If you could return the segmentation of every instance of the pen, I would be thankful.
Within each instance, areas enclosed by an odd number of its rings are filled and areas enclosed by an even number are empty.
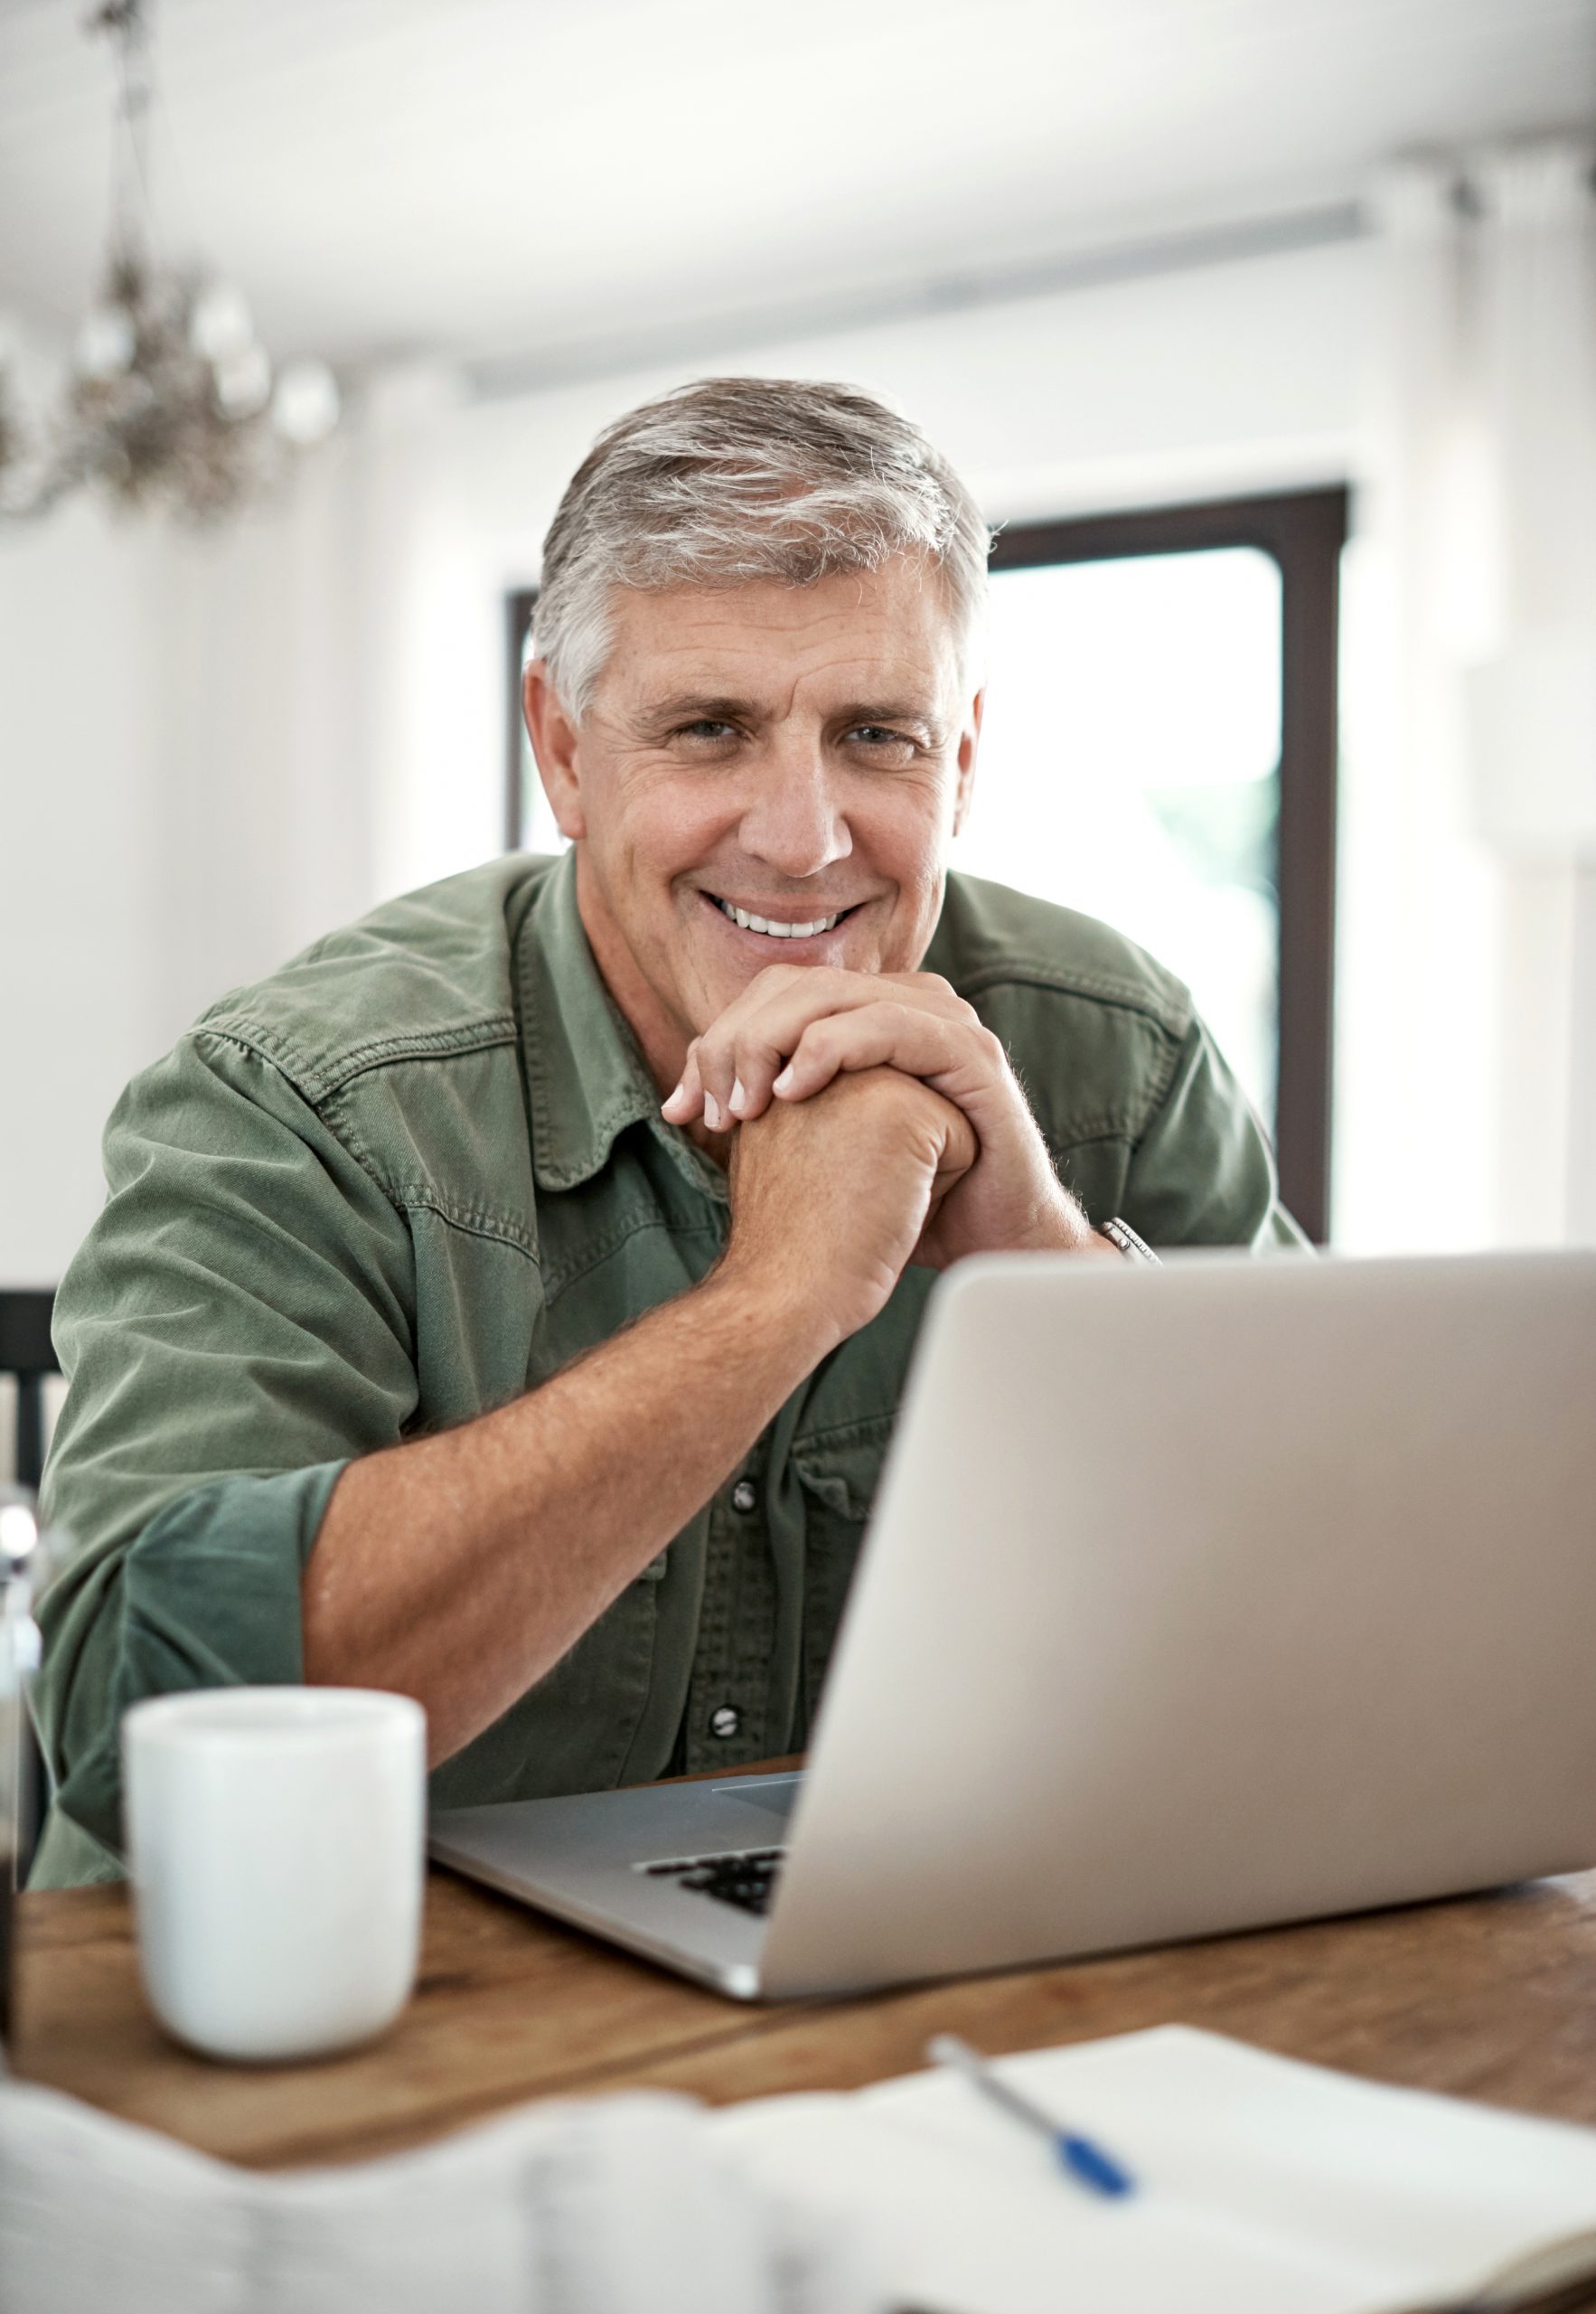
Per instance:
[[[1090,2138],[1059,2127],[1053,2119],[1003,2081],[980,2055],[954,2035],[935,2035],[927,2044],[926,2054],[934,2062],[956,2071],[997,2108],[1046,2139],[1062,2167],[1082,2186],[1105,2197],[1119,2197],[1134,2191],[1134,2178],[1123,2166]]]

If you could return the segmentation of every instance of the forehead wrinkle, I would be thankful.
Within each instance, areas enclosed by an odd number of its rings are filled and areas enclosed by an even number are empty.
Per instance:
[[[916,699],[923,718],[953,710],[946,691],[961,683],[957,647],[948,650],[942,622],[921,617],[924,597],[916,586],[910,617],[902,616],[904,589],[889,588],[885,595],[853,575],[850,584],[840,576],[812,589],[771,585],[718,590],[683,589],[662,596],[636,595],[623,602],[613,668],[619,680],[615,704],[630,720],[662,714],[662,701],[740,702],[762,723],[792,717],[804,686],[823,681],[833,715],[840,701]]]

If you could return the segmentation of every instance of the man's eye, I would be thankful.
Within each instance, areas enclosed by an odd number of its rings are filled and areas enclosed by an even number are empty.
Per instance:
[[[850,739],[861,745],[870,751],[880,753],[897,753],[906,757],[915,752],[915,742],[904,733],[881,726],[866,725],[854,728],[848,735]]]
[[[721,741],[735,735],[735,728],[725,722],[709,719],[698,719],[678,728],[672,736],[702,743]]]

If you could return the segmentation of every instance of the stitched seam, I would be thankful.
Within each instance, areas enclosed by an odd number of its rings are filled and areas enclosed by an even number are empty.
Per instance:
[[[304,1098],[320,1121],[372,1181],[374,1188],[399,1211],[403,1211],[376,1162],[347,1121],[324,1111],[322,1105],[269,1054],[255,1047],[249,1040],[218,1030],[207,1029],[194,1032],[236,1047],[271,1069]]]
[[[536,1261],[537,1238],[518,1221],[494,1208],[446,1197],[424,1178],[398,1183],[388,1177],[357,1131],[342,1093],[330,1097],[323,1119],[362,1165],[394,1209],[405,1215],[420,1209],[433,1211],[446,1223],[471,1234],[508,1243]]]
[[[529,1034],[520,1041],[526,1062],[531,1096],[530,1104],[534,1177],[540,1187],[560,1192],[581,1185],[600,1171],[621,1133],[650,1113],[637,1108],[634,1094],[629,1109],[624,1100],[594,1116],[588,1144],[568,1159],[558,1162],[548,1154],[545,1143],[559,1139],[558,1122],[551,1105],[544,1048],[545,1028],[535,1013],[529,1018]]]
[[[1057,993],[1072,994],[1141,1013],[1151,1020],[1168,1034],[1182,1039],[1191,1020],[1189,1008],[1161,997],[1141,984],[1110,975],[1063,971],[1035,959],[1005,957],[1002,961],[979,966],[961,975],[956,984],[962,995],[1005,985],[1036,985]]]
[[[1134,1139],[1138,1127],[1136,1113],[1117,1109],[1078,1121],[1072,1120],[1067,1135],[1059,1139],[1055,1145],[1065,1150],[1084,1143],[1113,1138]],[[1146,1121],[1143,1117],[1141,1124],[1144,1129]]]
[[[718,1237],[718,1233],[710,1223],[681,1225],[669,1222],[661,1212],[643,1212],[615,1225],[583,1247],[581,1255],[550,1269],[545,1276],[546,1297],[549,1307],[559,1293],[586,1275],[635,1235],[649,1229],[665,1230],[674,1238],[689,1235]]]
[[[229,1025],[206,1022],[197,1031],[254,1051],[272,1063],[315,1104],[333,1097],[353,1078],[379,1068],[408,1059],[460,1057],[516,1041],[513,1016],[502,1013],[446,1030],[419,1031],[370,1039],[340,1054],[335,1061],[315,1060],[273,1027],[239,1015]]]
[[[430,1193],[425,1191],[404,1195],[400,1208],[407,1215],[422,1210],[433,1212],[449,1227],[458,1231],[514,1248],[537,1267],[538,1255],[536,1241],[517,1226],[490,1215],[455,1209]]]
[[[579,1186],[602,1169],[616,1140],[633,1125],[648,1121],[652,1109],[638,1107],[634,1096],[629,1105],[624,1102],[596,1113],[593,1122],[591,1147],[578,1153],[569,1163],[555,1165],[545,1159],[538,1169],[541,1185],[559,1191]]]
[[[868,1443],[889,1434],[896,1417],[890,1414],[855,1418],[794,1436],[789,1452],[795,1464],[803,1452],[818,1447],[831,1447],[846,1443]]]
[[[1132,1147],[1139,1146],[1170,1091],[1185,1049],[1184,1036],[1180,1042],[1168,1049],[1165,1065],[1152,1083],[1144,1112],[1132,1135]]]

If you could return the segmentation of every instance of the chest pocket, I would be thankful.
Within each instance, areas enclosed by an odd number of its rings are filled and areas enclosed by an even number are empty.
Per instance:
[[[803,1687],[806,1739],[830,1661],[876,1492],[893,1417],[884,1415],[794,1441],[790,1462],[802,1491],[805,1516]]]

